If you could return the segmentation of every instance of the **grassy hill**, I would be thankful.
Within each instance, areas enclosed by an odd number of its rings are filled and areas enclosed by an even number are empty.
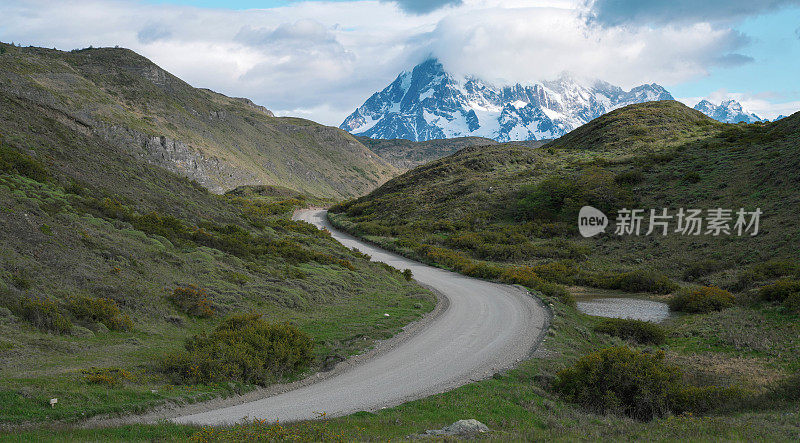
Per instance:
[[[373,263],[308,224],[289,220],[293,209],[321,201],[289,189],[273,186],[239,187],[221,196],[164,167],[140,150],[107,137],[98,129],[103,121],[110,127],[135,116],[142,132],[167,127],[181,119],[169,132],[188,141],[196,123],[197,144],[228,131],[231,145],[243,143],[229,158],[245,160],[244,153],[281,159],[319,159],[317,166],[339,151],[339,168],[352,168],[348,153],[310,141],[317,137],[351,141],[347,135],[309,122],[275,118],[243,102],[191,88],[151,66],[153,75],[165,75],[156,84],[127,72],[121,59],[145,62],[124,50],[92,50],[72,53],[8,47],[0,57],[2,84],[0,95],[0,369],[0,428],[60,420],[73,421],[101,413],[139,411],[170,401],[191,401],[249,390],[260,384],[294,378],[334,363],[392,334],[434,306],[434,296],[392,269]],[[305,337],[296,367],[266,375],[247,371],[223,377],[236,354],[191,354],[207,336],[215,341],[228,328],[262,328],[261,322],[289,322],[294,325],[277,333]],[[287,130],[285,152],[261,151],[256,143],[244,150],[244,137],[191,113],[206,115],[213,103],[215,112],[227,111],[232,128]],[[308,179],[311,188],[333,195],[378,181],[377,175],[359,182],[355,171],[349,183]],[[134,113],[145,108],[174,108],[174,114]],[[225,318],[250,313],[261,315],[261,321],[248,317],[226,324]],[[299,184],[287,169],[281,183]],[[58,397],[58,406],[50,408],[49,399]],[[150,95],[125,98],[141,90]],[[114,68],[107,57],[121,62]],[[299,169],[291,173],[312,177]]]
[[[434,160],[450,155],[463,148],[467,147],[498,144],[495,140],[479,137],[464,137],[418,142],[401,139],[374,139],[363,136],[355,136],[358,140],[382,158],[394,166],[401,169],[409,169]]]
[[[767,259],[795,259],[800,235],[790,206],[798,201],[798,147],[800,114],[771,124],[737,125],[721,124],[676,102],[655,102],[618,109],[538,149],[508,144],[468,148],[394,178],[370,194],[338,207],[363,234],[380,236],[389,243],[412,254],[424,243],[466,253],[471,259],[534,265],[568,258],[584,271],[621,271],[646,268],[660,271],[679,281],[703,262],[716,263],[703,280],[724,285],[732,283],[735,271]],[[758,236],[602,236],[585,240],[577,234],[577,210],[586,203],[607,211],[613,226],[616,210],[626,207],[646,209],[677,208],[762,208],[761,231]]]
[[[81,132],[94,134],[125,148],[139,157],[194,180],[215,192],[220,193],[242,185],[268,184],[286,187],[321,197],[339,198],[361,195],[395,175],[396,170],[346,132],[298,118],[275,118],[270,111],[245,99],[227,97],[209,90],[194,88],[131,50],[114,48],[87,49],[67,52],[32,47],[22,48],[0,43],[0,96],[18,106],[59,121]],[[5,136],[25,137],[24,133],[0,127]]]
[[[800,196],[800,112],[773,124],[721,124],[677,102],[657,102],[629,106],[609,113],[538,149],[509,144],[467,148],[398,176],[366,196],[333,207],[330,217],[335,225],[411,257],[472,276],[528,286],[552,305],[555,315],[549,336],[535,358],[507,374],[376,415],[337,420],[334,429],[365,430],[364,437],[408,434],[413,426],[390,426],[393,420],[426,423],[429,429],[469,415],[498,430],[498,439],[679,439],[688,434],[700,439],[750,439],[763,434],[781,440],[796,434],[800,357],[800,227],[796,214]],[[644,356],[660,355],[682,375],[681,387],[693,386],[682,398],[701,408],[648,421],[631,420],[622,413],[599,414],[591,408],[605,401],[598,393],[612,388],[604,381],[614,366],[590,366],[604,358],[599,351],[613,346],[627,347]],[[662,209],[716,208],[762,210],[758,235],[646,235],[648,220],[644,220],[641,235],[614,235],[615,218],[621,208]],[[601,320],[575,311],[573,294],[595,292],[599,287],[608,295],[666,301],[679,312],[661,325],[622,324],[626,327],[659,336],[658,345],[599,327]],[[601,209],[611,218],[607,233],[583,239],[577,231],[577,213],[584,204]],[[588,384],[582,406],[558,389],[566,375],[585,370],[594,375],[571,381]],[[635,380],[651,380],[652,372]]]

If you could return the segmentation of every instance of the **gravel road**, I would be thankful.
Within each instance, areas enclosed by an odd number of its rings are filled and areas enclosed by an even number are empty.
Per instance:
[[[540,341],[548,322],[548,313],[539,301],[522,288],[479,280],[425,265],[383,250],[332,228],[326,218],[326,211],[310,209],[296,212],[295,218],[328,229],[338,241],[350,248],[355,247],[372,256],[373,260],[387,263],[399,269],[410,269],[417,281],[434,289],[449,301],[449,305],[434,319],[407,338],[388,349],[335,375],[290,391],[257,400],[173,418],[174,422],[207,425],[229,424],[240,421],[245,417],[287,422],[317,418],[323,412],[327,418],[365,410],[373,411],[448,390],[472,381],[489,377],[497,371],[511,367],[521,360],[529,357]]]

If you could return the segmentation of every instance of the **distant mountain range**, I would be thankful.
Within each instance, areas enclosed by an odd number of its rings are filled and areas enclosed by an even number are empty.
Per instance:
[[[747,123],[760,122],[769,120],[763,119],[752,113],[748,113],[744,111],[742,105],[738,102],[734,100],[725,100],[718,106],[707,100],[701,100],[698,104],[694,106],[694,109],[699,111],[716,120],[728,123],[738,123],[743,122]]]
[[[542,81],[529,84],[496,85],[471,76],[458,77],[447,72],[438,60],[432,58],[401,74],[386,88],[374,94],[360,107],[344,120],[340,128],[357,135],[380,139],[403,139],[417,141],[461,137],[486,137],[500,142],[557,138],[610,111],[630,104],[661,100],[674,100],[673,96],[663,87],[655,83],[638,86],[628,91],[600,80],[582,81],[566,74],[553,81]],[[717,107],[704,99],[695,108],[715,119],[726,122],[745,122],[764,121],[756,115],[746,113],[738,102],[730,100]]]

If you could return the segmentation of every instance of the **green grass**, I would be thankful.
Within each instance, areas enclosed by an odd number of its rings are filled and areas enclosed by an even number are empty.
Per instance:
[[[28,423],[72,422],[98,414],[140,412],[166,402],[196,401],[254,389],[249,384],[178,386],[157,369],[163,356],[180,348],[187,337],[212,330],[223,318],[235,313],[258,312],[269,322],[291,321],[314,339],[313,362],[308,370],[285,377],[294,380],[318,369],[329,355],[347,357],[372,347],[376,340],[388,338],[435,306],[434,296],[396,271],[371,262],[306,223],[288,220],[293,209],[319,200],[284,190],[241,189],[229,195],[213,195],[189,181],[125,155],[93,139],[73,135],[65,128],[53,123],[47,131],[62,133],[76,154],[65,167],[14,167],[34,164],[33,155],[45,157],[52,148],[36,145],[20,148],[23,140],[11,137],[0,140],[6,165],[0,175],[0,219],[5,227],[0,234],[0,331],[4,364],[0,368],[0,393],[6,407],[0,408],[0,422],[7,426]],[[67,334],[55,334],[38,328],[33,315],[23,315],[16,300],[49,299],[51,308],[69,321]],[[77,310],[70,303],[76,296],[109,299],[120,309],[119,318],[130,317],[134,327],[108,332],[109,319]],[[186,314],[168,298],[175,288],[192,284],[204,289],[214,313],[209,319]],[[133,377],[108,386],[88,383],[81,371],[93,367],[127,370]],[[82,149],[94,146],[97,150],[90,161],[109,160],[103,168],[93,171],[83,162]],[[50,398],[59,398],[56,408],[49,407]]]

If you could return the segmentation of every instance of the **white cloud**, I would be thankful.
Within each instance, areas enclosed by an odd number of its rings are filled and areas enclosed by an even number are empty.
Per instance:
[[[0,40],[65,49],[89,46],[123,46],[135,50],[195,86],[210,88],[226,94],[247,97],[276,111],[297,113],[334,126],[370,95],[388,84],[399,73],[431,54],[439,57],[447,69],[494,79],[525,82],[551,78],[564,71],[602,79],[625,87],[656,81],[666,86],[706,74],[711,66],[749,62],[735,51],[746,39],[728,28],[707,23],[679,25],[606,27],[586,22],[583,0],[487,0],[439,1],[448,6],[418,14],[406,13],[414,1],[403,4],[375,0],[343,2],[295,2],[281,8],[239,11],[138,3],[132,0],[66,0],[61,2],[5,0],[0,20]]]

